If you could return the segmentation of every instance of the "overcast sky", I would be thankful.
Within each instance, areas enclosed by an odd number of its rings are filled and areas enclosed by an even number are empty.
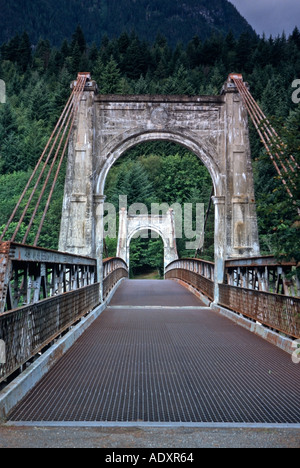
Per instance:
[[[246,19],[259,35],[263,35],[264,31],[267,37],[271,35],[276,36],[281,35],[284,30],[287,36],[292,32],[296,25],[300,30],[300,0],[229,0]]]

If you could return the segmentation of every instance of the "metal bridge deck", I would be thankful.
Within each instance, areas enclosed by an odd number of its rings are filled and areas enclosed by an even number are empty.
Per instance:
[[[248,423],[300,423],[299,391],[300,377],[300,365],[292,364],[291,356],[202,305],[198,299],[177,283],[170,281],[131,281],[125,280],[119,287],[110,305],[94,323],[13,411],[10,416],[10,421],[77,422],[101,422]]]

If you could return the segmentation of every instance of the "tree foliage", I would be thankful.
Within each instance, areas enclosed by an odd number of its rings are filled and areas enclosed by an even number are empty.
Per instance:
[[[158,33],[164,31],[169,43],[175,45],[180,40],[187,42],[197,33],[203,40],[215,32],[227,33],[231,28],[237,37],[244,31],[254,34],[252,28],[231,3],[226,0],[187,0],[183,2],[179,0],[93,0],[87,4],[81,0],[70,0],[62,2],[55,0],[32,0],[25,2],[21,0],[15,0],[11,2],[0,0],[1,13],[0,20],[0,42],[10,40],[17,32],[21,34],[26,29],[32,42],[36,44],[40,37],[47,39],[58,47],[65,38],[77,42],[82,50],[85,44],[82,31],[88,42],[95,41],[99,44],[103,37],[117,37],[121,32],[125,31],[130,34],[134,29],[140,38],[153,41]],[[80,30],[77,24],[80,17]]]

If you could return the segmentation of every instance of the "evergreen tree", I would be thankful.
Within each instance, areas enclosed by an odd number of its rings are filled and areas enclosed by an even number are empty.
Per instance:
[[[98,84],[100,94],[116,94],[121,93],[121,74],[117,64],[113,57],[111,56],[110,60],[104,68],[103,66],[100,72]]]
[[[16,63],[17,62],[19,58],[20,46],[21,39],[18,33],[15,37],[10,40],[7,44],[3,44],[1,48],[1,53],[4,59],[5,60],[9,60],[14,63]]]
[[[28,106],[28,110],[32,119],[37,121],[42,119],[47,127],[49,121],[52,121],[51,116],[54,110],[53,108],[52,97],[44,81],[38,80],[35,85],[28,93],[28,100],[27,104]]]
[[[189,80],[188,72],[183,65],[180,65],[177,71],[174,76],[167,79],[164,88],[164,93],[167,94],[190,95],[196,94],[196,90],[193,87]]]
[[[31,62],[31,46],[28,34],[24,32],[21,37],[19,43],[17,60],[18,64],[23,72],[26,71],[27,67],[30,66]]]
[[[248,33],[246,32],[241,34],[237,42],[236,51],[235,65],[236,69],[235,71],[243,72],[244,71],[247,73],[251,72],[254,63],[256,62],[252,59],[253,53],[253,49],[255,46],[255,39]]]
[[[88,55],[89,60],[92,66],[97,60],[98,58],[98,50],[97,46],[95,42],[93,42],[93,43],[89,50]]]
[[[18,129],[16,115],[11,106],[10,103],[0,104],[0,168],[2,173],[5,174],[11,172],[15,170],[20,170],[22,167],[19,160],[19,144]]]
[[[49,41],[47,40],[40,39],[37,46],[34,56],[34,68],[41,69],[41,71],[43,71],[47,70],[49,64],[51,52],[51,46]]]
[[[71,57],[70,68],[71,73],[75,76],[80,70],[80,66],[82,57],[82,52],[81,52],[79,44],[76,42],[73,48]]]
[[[82,54],[86,52],[86,41],[84,35],[84,34],[80,25],[78,25],[72,37],[72,39],[71,48],[74,49],[77,43],[80,53]]]
[[[60,51],[61,51],[61,53],[65,59],[69,56],[71,52],[70,53],[70,49],[68,41],[65,39],[62,43]]]
[[[297,47],[299,51],[300,49],[300,32],[298,28],[299,27],[295,27],[292,34],[289,39],[289,42],[293,42]]]
[[[134,93],[137,94],[148,94],[149,92],[149,81],[148,79],[141,76],[139,80],[136,83],[134,89]]]
[[[130,44],[130,39],[127,33],[125,32],[123,33],[122,33],[117,41],[118,49],[119,49],[119,53],[122,55],[126,54],[128,48]]]
[[[134,203],[143,203],[150,207],[154,193],[154,189],[152,184],[149,180],[147,173],[140,162],[127,159],[126,162],[126,168],[122,165],[117,170],[117,174],[115,183],[113,187],[107,186],[107,199],[112,202],[117,209],[119,206],[119,195],[124,195],[128,197],[128,207]]]
[[[135,35],[133,35],[130,44],[127,49],[123,56],[121,67],[122,72],[130,79],[139,79],[141,75],[146,74],[148,66],[148,56],[147,50],[144,45]]]
[[[237,45],[236,40],[232,31],[230,31],[226,37],[224,43],[223,48],[222,59],[224,62],[226,66],[227,70],[234,70],[236,62],[237,52],[236,54],[236,49]]]
[[[226,70],[224,65],[221,61],[221,63],[216,63],[215,67],[212,68],[211,71],[209,78],[209,86],[207,90],[211,95],[218,95],[220,92],[222,88],[224,81],[224,76],[226,76]]]
[[[199,37],[195,36],[189,43],[187,47],[187,55],[188,63],[190,68],[193,69],[199,66],[201,63],[203,59],[202,48],[202,44]]]
[[[223,38],[216,35],[214,35],[203,43],[203,58],[204,62],[208,65],[212,65],[217,61],[221,59]]]
[[[284,87],[283,88],[281,77],[277,76],[273,76],[268,82],[266,87],[262,95],[261,103],[263,108],[266,115],[271,116],[283,117],[287,116],[288,110],[288,96]]]
[[[93,78],[97,83],[99,88],[102,84],[101,78],[103,73],[104,67],[104,65],[100,56],[99,55],[95,63],[93,64],[92,69],[92,74]]]

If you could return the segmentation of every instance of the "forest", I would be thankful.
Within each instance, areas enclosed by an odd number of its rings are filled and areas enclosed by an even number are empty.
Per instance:
[[[171,45],[160,33],[152,43],[142,39],[135,33],[122,33],[116,38],[103,37],[100,45],[88,43],[80,26],[76,27],[71,40],[65,40],[56,48],[46,39],[42,39],[33,47],[26,31],[1,45],[0,78],[6,82],[6,104],[0,104],[0,226],[5,225],[45,145],[70,93],[70,82],[76,78],[78,71],[90,71],[93,79],[97,81],[100,94],[175,94],[202,95],[219,94],[228,74],[234,71],[241,73],[250,86],[251,92],[284,141],[286,151],[300,161],[300,106],[292,97],[295,90],[291,84],[300,77],[300,33],[297,27],[289,37],[282,35],[275,38],[258,37],[246,31],[237,37],[231,32],[225,35],[215,34],[202,41],[198,35],[185,44]],[[117,206],[119,194],[127,194],[129,203],[142,202],[149,206],[152,202],[181,203],[204,203],[207,209],[213,184],[208,172],[195,155],[172,143],[153,142],[134,148],[120,159],[110,172],[106,188],[107,200]],[[290,201],[269,157],[264,148],[253,125],[249,123],[261,249],[261,254],[271,254],[300,261],[299,230],[300,222],[297,209]],[[162,260],[162,241],[132,240],[131,263],[134,273],[149,268],[161,270]],[[40,246],[57,249],[64,180],[63,172],[57,184],[56,190],[41,237]],[[213,261],[213,211],[211,209],[202,257]],[[185,239],[178,240],[179,256],[195,256],[195,251],[185,251]],[[115,239],[107,239],[107,255],[115,255]],[[297,174],[294,197],[299,200],[299,174]]]
[[[10,40],[17,32],[21,33],[26,30],[30,38],[31,43],[36,45],[41,37],[49,40],[54,46],[60,46],[65,38],[70,40],[77,25],[79,23],[89,44],[95,41],[98,45],[106,34],[110,39],[119,37],[122,32],[135,30],[140,38],[153,42],[157,34],[162,32],[172,46],[176,46],[178,40],[187,43],[195,34],[205,41],[213,32],[227,34],[231,28],[236,37],[245,31],[255,34],[252,28],[229,1],[223,0],[179,0],[94,0],[87,2],[80,0],[13,0],[15,1],[0,0],[0,43]]]

